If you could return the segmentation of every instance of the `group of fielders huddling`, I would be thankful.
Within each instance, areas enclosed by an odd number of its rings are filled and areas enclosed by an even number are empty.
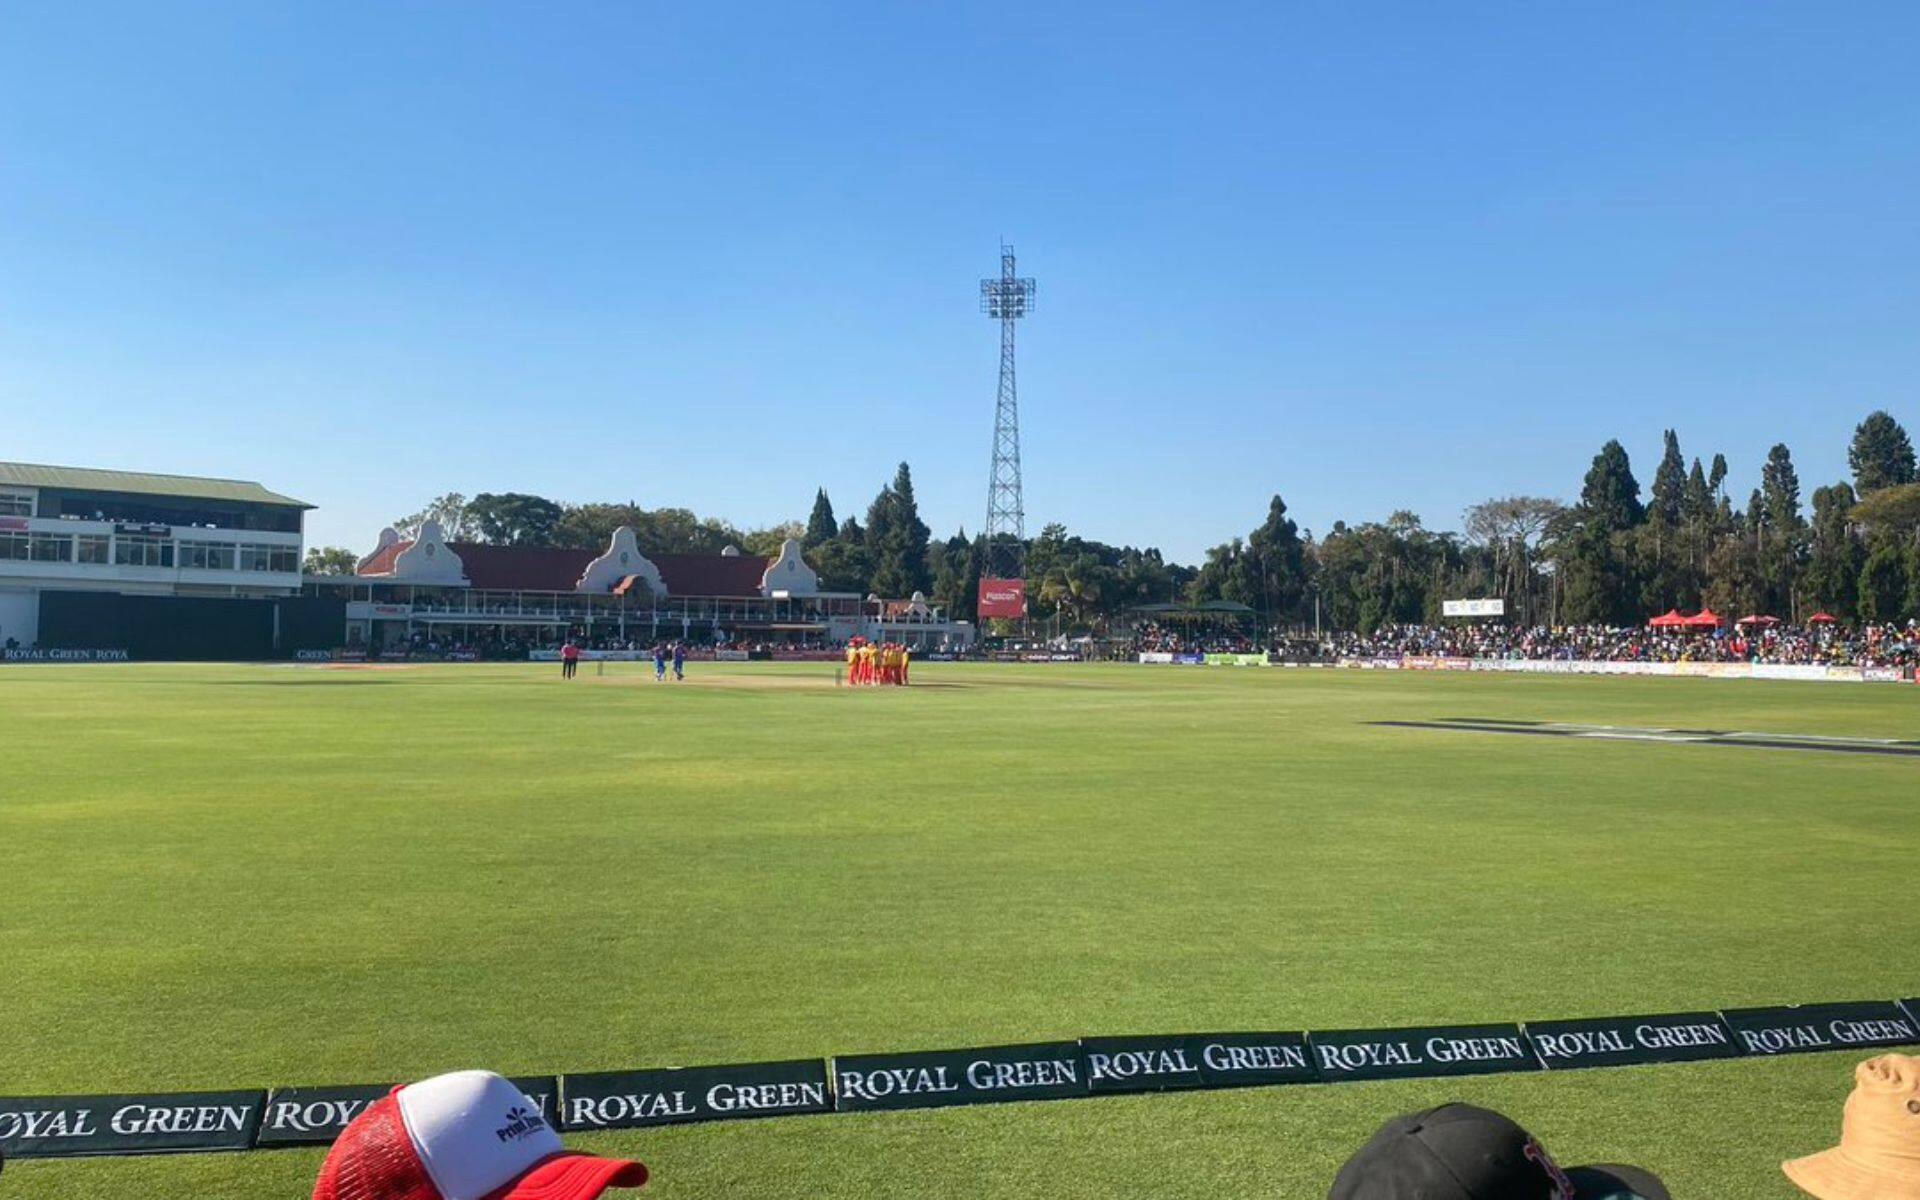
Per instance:
[[[846,649],[847,683],[855,686],[906,685],[909,681],[910,651],[903,645],[892,643],[877,643],[857,637],[850,641]]]

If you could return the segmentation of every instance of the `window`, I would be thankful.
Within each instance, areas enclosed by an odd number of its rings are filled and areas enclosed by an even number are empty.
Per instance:
[[[29,535],[22,533],[0,533],[0,561],[16,560],[25,562],[29,557]]]
[[[172,567],[174,561],[173,544],[170,539],[135,535],[122,535],[115,539],[115,562],[120,565],[155,567]]]
[[[239,548],[239,570],[247,571],[294,573],[299,569],[298,552],[295,547],[258,544],[242,544]]]
[[[30,556],[33,562],[71,562],[73,555],[73,539],[71,535],[44,533],[35,533],[30,535]]]
[[[110,539],[105,535],[84,535],[77,535],[77,562],[85,564],[105,564],[109,561]]]
[[[233,570],[235,566],[235,549],[234,545],[188,541],[182,541],[179,546],[179,564],[184,569],[211,570]]]
[[[15,516],[33,516],[33,498],[30,494],[14,492],[0,492],[0,515]]]

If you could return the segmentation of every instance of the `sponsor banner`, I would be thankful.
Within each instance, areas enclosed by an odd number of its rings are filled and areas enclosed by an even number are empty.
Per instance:
[[[977,597],[977,612],[980,619],[1000,618],[1005,619],[1020,619],[1026,615],[1024,580],[983,577],[979,581]]]
[[[12,516],[0,517],[0,531],[23,532],[29,529],[28,519],[24,517]]]
[[[335,661],[348,662],[363,662],[367,660],[369,653],[363,648],[344,649],[334,651],[333,657]]]
[[[1205,1086],[1194,1037],[1183,1035],[1113,1037],[1083,1039],[1080,1044],[1086,1064],[1089,1089],[1094,1093],[1150,1091]]]
[[[266,1097],[263,1090],[221,1092],[0,1099],[0,1155],[12,1158],[147,1154],[192,1151],[243,1150],[252,1145]]]
[[[311,1145],[330,1145],[344,1128],[367,1107],[390,1092],[394,1085],[341,1086],[276,1088],[269,1095],[256,1143],[260,1147]]]
[[[404,603],[374,602],[365,601],[349,601],[346,605],[346,618],[350,620],[393,619],[409,618],[412,614],[412,605]]]
[[[1465,658],[1444,656],[1404,656],[1401,660],[1401,668],[1413,670],[1472,670],[1473,660]]]
[[[1178,665],[1204,665],[1206,661],[1205,654],[1177,652],[1172,655],[1172,662]]]
[[[1912,998],[1899,1002],[1900,1006],[1904,1009],[1911,1022],[1920,1023],[1920,998]]]
[[[738,649],[718,649],[712,652],[714,660],[721,662],[746,662],[751,660],[752,656],[749,651]]]
[[[331,1144],[351,1121],[373,1103],[391,1092],[397,1084],[275,1088],[268,1096],[255,1144],[262,1148]],[[554,1125],[558,1108],[558,1090],[554,1076],[516,1077],[510,1080],[535,1104],[543,1119]]]
[[[1823,665],[1807,664],[1753,663],[1750,668],[1751,677],[1759,679],[1821,681],[1829,678],[1829,668]],[[1858,668],[1843,668],[1848,678],[1857,680],[1860,673]]]
[[[1312,1031],[1308,1035],[1316,1068],[1327,1082],[1460,1075],[1538,1070],[1541,1066],[1516,1023],[1419,1028],[1330,1031]]]
[[[1748,1054],[1775,1055],[1876,1047],[1890,1047],[1920,1043],[1920,1027],[1897,1003],[1872,1001],[1864,1002],[1724,1010],[1724,1015]]]
[[[1526,1023],[1526,1032],[1547,1069],[1617,1066],[1734,1057],[1741,1053],[1733,1034],[1716,1012],[1696,1012],[1634,1017],[1617,1017]]]
[[[1860,669],[1860,674],[1863,681],[1868,682],[1903,682],[1903,676],[1902,669],[1895,667],[1865,667]]]
[[[1189,1039],[1201,1064],[1204,1079],[1210,1087],[1249,1086],[1314,1082],[1319,1078],[1311,1063],[1311,1049],[1304,1034],[1297,1032],[1241,1032],[1197,1035]]]
[[[1477,598],[1473,599],[1443,600],[1443,617],[1478,617],[1501,616],[1505,614],[1504,600],[1500,598]]]
[[[1844,682],[1864,682],[1863,671],[1859,667],[1837,666],[1828,666],[1818,678],[1822,678],[1827,681]]]
[[[443,654],[444,661],[451,662],[480,662],[479,652],[472,650],[450,650]]]
[[[172,527],[167,524],[116,524],[113,531],[117,534],[122,535],[154,537],[167,537],[172,535]]]
[[[337,652],[328,650],[310,649],[295,650],[293,657],[295,661],[306,662],[328,662],[333,661]]]
[[[4,661],[29,663],[42,662],[92,663],[99,662],[130,662],[130,654],[126,649],[103,648],[82,648],[72,649],[50,648],[20,649],[4,649]]]
[[[1175,656],[1170,652],[1156,651],[1154,652],[1141,652],[1138,656],[1138,661],[1143,664],[1172,664]]]
[[[844,662],[844,652],[831,650],[793,650],[774,648],[767,657],[772,661],[787,662]]]
[[[1243,666],[1267,666],[1267,659],[1264,654],[1238,653],[1208,653],[1203,656],[1206,665]]]
[[[845,1111],[918,1108],[1012,1101],[1071,1098],[1089,1095],[1086,1067],[1077,1042],[1049,1043],[914,1053],[836,1057],[833,1061],[833,1080],[838,1109]]]
[[[562,1079],[561,1121],[567,1130],[637,1128],[698,1121],[828,1112],[832,1109],[824,1061],[813,1059],[753,1064],[566,1075]]]

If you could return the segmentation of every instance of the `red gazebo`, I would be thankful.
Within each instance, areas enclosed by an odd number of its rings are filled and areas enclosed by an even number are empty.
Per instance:
[[[1666,613],[1655,617],[1649,620],[1648,625],[1652,628],[1673,628],[1685,626],[1688,619],[1681,614],[1675,609],[1671,609]]]
[[[1738,626],[1751,626],[1774,627],[1782,623],[1780,619],[1769,615],[1751,615],[1741,618],[1734,623]]]
[[[1718,629],[1723,622],[1722,618],[1709,608],[1704,608],[1691,617],[1684,618],[1681,624],[1683,628],[1692,629]]]
[[[1837,624],[1837,618],[1824,611],[1819,611],[1807,618],[1807,624],[1812,625],[1824,624],[1829,625]]]

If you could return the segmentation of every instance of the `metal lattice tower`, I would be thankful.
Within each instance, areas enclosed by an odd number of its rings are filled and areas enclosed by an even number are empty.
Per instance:
[[[1001,244],[1001,275],[981,280],[981,311],[1001,322],[1001,352],[986,526],[986,552],[982,575],[997,578],[1020,578],[1024,549],[1024,521],[1015,362],[1015,323],[1034,308],[1035,279],[1017,277],[1013,246]]]

